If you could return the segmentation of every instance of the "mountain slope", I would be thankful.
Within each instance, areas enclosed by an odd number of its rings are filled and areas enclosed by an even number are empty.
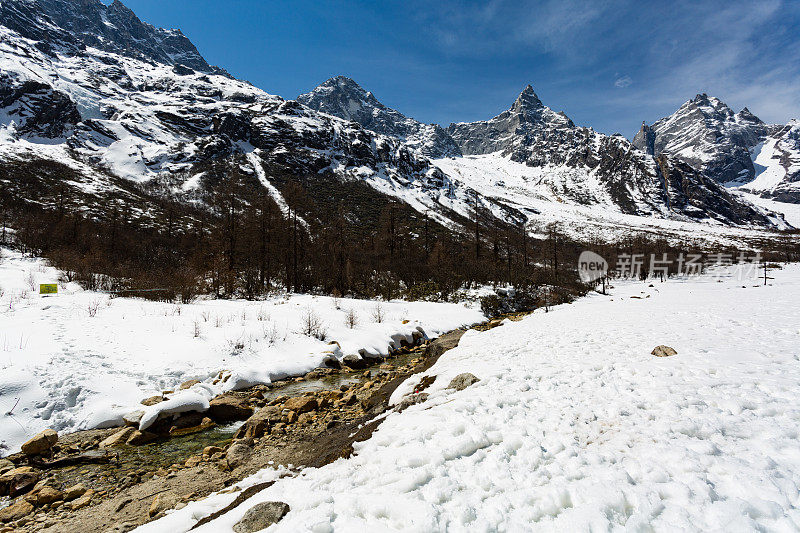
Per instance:
[[[800,150],[792,133],[796,126],[796,121],[787,125],[767,125],[746,108],[735,114],[722,100],[706,94],[701,94],[686,102],[674,114],[656,121],[651,127],[644,123],[633,140],[634,146],[654,155],[667,154],[686,162],[718,182],[760,194],[764,197],[786,202],[800,202],[800,195],[796,189],[797,173],[796,161],[800,161]]]
[[[343,76],[338,76],[328,80],[310,92],[299,96],[297,100],[310,108],[348,120],[355,121],[367,129],[382,134],[402,139],[411,147],[430,157],[448,157],[461,155],[460,149],[448,134],[438,124],[424,124],[406,116],[399,112],[380,103],[371,92],[366,91],[351,79]]]
[[[490,154],[497,159],[523,164],[529,168],[523,187],[531,194],[584,206],[602,205],[627,215],[650,216],[688,220],[704,220],[737,225],[770,225],[770,220],[760,210],[741,200],[685,163],[664,155],[653,157],[638,149],[621,136],[610,136],[598,133],[589,128],[577,127],[565,114],[553,111],[542,103],[531,87],[527,85],[509,110],[487,121],[452,124],[447,130],[465,154],[485,156]],[[498,189],[488,186],[489,194],[496,195]],[[473,180],[467,183],[478,190],[480,185]]]
[[[10,167],[32,161],[55,162],[70,170],[64,184],[91,204],[99,193],[126,192],[131,184],[196,205],[232,172],[240,172],[264,186],[281,206],[281,188],[293,180],[307,185],[313,194],[315,181],[359,182],[370,186],[384,202],[400,200],[446,225],[457,226],[461,216],[456,211],[467,212],[469,191],[451,181],[425,157],[397,139],[375,133],[349,122],[266,93],[209,65],[178,30],[162,30],[143,23],[118,1],[107,7],[98,0],[5,0],[0,3],[0,163]],[[347,204],[346,187],[330,189]],[[10,185],[10,175],[3,175],[0,184]],[[141,215],[148,216],[148,209],[142,205]]]

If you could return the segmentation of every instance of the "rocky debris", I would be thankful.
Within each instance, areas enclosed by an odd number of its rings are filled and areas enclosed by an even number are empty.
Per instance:
[[[126,426],[138,428],[140,422],[145,413],[143,410],[138,410],[131,413],[129,413],[123,416],[123,421]]]
[[[0,495],[7,495],[13,498],[31,491],[36,485],[40,478],[39,474],[31,467],[26,466],[13,469],[0,476]]]
[[[257,504],[248,510],[240,521],[234,525],[232,529],[236,533],[255,533],[277,523],[290,511],[290,507],[285,502],[265,502]]]
[[[65,489],[64,494],[64,501],[71,501],[76,499],[82,496],[87,492],[87,488],[81,483],[79,483]]]
[[[137,430],[132,427],[127,427],[118,431],[105,439],[99,443],[99,448],[106,448],[120,445],[125,444],[128,440]]]
[[[50,428],[39,433],[23,444],[22,443],[21,449],[23,453],[29,456],[34,456],[43,454],[51,449],[55,445],[58,440],[58,433]]]
[[[342,364],[350,369],[354,369],[358,370],[367,368],[369,365],[368,361],[360,356],[355,354],[350,354],[345,356],[342,360]]]
[[[15,468],[15,464],[9,460],[7,459],[0,459],[0,475],[1,475]]]
[[[40,507],[44,505],[59,501],[64,499],[64,492],[49,486],[44,486],[40,488],[36,488],[25,496],[24,499],[36,507]]]
[[[289,398],[283,405],[284,409],[294,412],[299,415],[303,413],[314,411],[320,406],[316,398],[309,396],[304,396],[302,397]]]
[[[234,442],[229,448],[225,456],[226,462],[229,468],[232,470],[243,464],[252,456],[253,452],[252,448],[241,442]]]
[[[667,357],[672,356],[677,354],[677,352],[674,348],[664,345],[659,345],[652,350],[651,354],[657,357]]]
[[[21,519],[30,515],[34,512],[34,506],[24,500],[18,500],[8,507],[0,510],[0,522],[9,522]]]
[[[224,394],[211,400],[208,415],[211,418],[219,422],[230,422],[240,420],[245,420],[253,414],[253,409],[249,404],[247,399],[230,394]]]
[[[117,524],[107,529],[106,529],[104,533],[128,533],[136,529],[140,525],[136,523],[128,521]]]
[[[471,385],[480,381],[480,379],[470,373],[462,373],[453,378],[447,388],[448,389],[453,389],[457,391],[461,391],[465,389]]]

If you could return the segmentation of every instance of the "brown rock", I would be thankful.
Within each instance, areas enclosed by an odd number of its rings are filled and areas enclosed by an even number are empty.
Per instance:
[[[39,474],[30,467],[19,467],[11,470],[0,476],[0,495],[8,495],[13,498],[31,491],[39,480]]]
[[[73,511],[81,509],[88,506],[90,504],[94,494],[94,490],[87,490],[84,494],[67,505]]]
[[[180,390],[184,390],[188,389],[197,384],[201,383],[200,380],[194,379],[182,383],[179,388]]]
[[[353,392],[350,392],[343,397],[342,402],[345,405],[353,405],[357,403],[358,401],[357,395]]]
[[[199,456],[195,455],[195,456],[190,457],[186,460],[185,465],[185,466],[189,468],[194,467],[202,463],[203,459],[201,456]]]
[[[22,443],[21,449],[24,454],[30,456],[40,455],[50,449],[58,440],[58,433],[50,428],[39,433],[23,444]]]
[[[672,356],[677,354],[676,350],[668,346],[664,345],[659,345],[652,350],[651,354],[660,357],[665,357]]]
[[[86,488],[81,482],[68,488],[64,492],[64,500],[69,501],[73,500],[82,496],[87,492]]]
[[[248,445],[236,442],[231,445],[226,454],[226,460],[228,467],[232,470],[245,463],[249,459],[253,452],[253,451]]]
[[[203,451],[203,455],[212,456],[217,453],[223,452],[224,451],[221,447],[215,446],[207,446]]]
[[[316,399],[312,397],[294,397],[296,398],[291,398],[284,403],[284,408],[299,414],[316,410],[318,407],[318,403]]]
[[[10,506],[0,510],[0,522],[8,522],[21,519],[27,517],[33,513],[34,509],[33,505],[23,500],[19,500]]]
[[[136,431],[133,427],[126,427],[116,432],[99,443],[99,448],[105,448],[125,444],[127,441]]]
[[[126,444],[135,446],[142,445],[152,442],[158,438],[157,435],[146,431],[142,432],[142,431],[135,430],[127,439]]]
[[[245,420],[253,414],[253,408],[248,404],[247,399],[232,395],[225,394],[214,398],[210,403],[208,414],[212,419],[221,422],[230,422],[238,420]]]
[[[154,498],[149,509],[148,513],[151,518],[164,511],[166,511],[174,507],[178,500],[176,496],[169,493],[160,493]]]
[[[56,501],[64,500],[64,493],[61,491],[49,486],[45,486],[35,494],[35,506],[41,506],[52,503]]]
[[[239,429],[235,435],[235,438],[258,438],[269,432],[271,425],[280,421],[282,417],[280,408],[276,406],[268,406],[259,410],[248,419]]]
[[[164,401],[162,396],[161,395],[157,395],[145,399],[140,402],[142,405],[147,406],[151,406],[161,402]]]

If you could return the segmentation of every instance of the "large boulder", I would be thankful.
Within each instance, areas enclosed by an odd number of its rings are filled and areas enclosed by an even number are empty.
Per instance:
[[[7,495],[13,498],[31,491],[35,486],[39,480],[39,474],[30,467],[19,467],[9,471],[0,476],[0,495]]]
[[[342,364],[349,368],[354,369],[365,369],[368,365],[368,361],[360,356],[355,354],[350,354],[345,356],[342,360]]]
[[[0,522],[8,522],[16,520],[32,515],[34,508],[30,503],[24,500],[19,500],[10,506],[0,510]]]
[[[231,445],[226,454],[226,461],[229,468],[233,470],[243,464],[251,457],[253,450],[248,446],[242,443],[236,442]]]
[[[226,394],[214,398],[210,403],[210,407],[207,413],[209,417],[218,422],[229,422],[248,419],[253,413],[253,409],[246,399],[234,395]]]
[[[278,406],[274,405],[262,408],[254,414],[240,427],[235,435],[236,439],[247,438],[258,438],[269,432],[271,425],[281,422],[282,414],[282,409]]]
[[[290,506],[284,502],[261,502],[248,510],[240,521],[234,525],[232,529],[236,533],[254,533],[265,529],[279,522],[290,510]]]
[[[39,433],[22,445],[21,448],[22,452],[29,456],[33,456],[40,455],[48,451],[55,445],[58,440],[58,433],[50,428]]]
[[[299,414],[314,411],[318,408],[319,405],[316,398],[305,396],[301,397],[296,397],[288,399],[284,404],[284,408]]]
[[[425,350],[425,357],[436,357],[453,348],[458,346],[460,339],[466,331],[464,330],[455,330],[439,337],[430,343]]]
[[[462,373],[453,378],[447,388],[448,389],[453,389],[457,391],[460,391],[465,389],[471,385],[480,381],[480,379],[470,373]]]
[[[676,355],[677,351],[671,347],[664,345],[659,345],[652,350],[651,354],[660,357],[666,357]]]
[[[116,432],[99,443],[99,448],[106,448],[120,445],[125,444],[130,437],[138,430],[132,427],[126,427]]]

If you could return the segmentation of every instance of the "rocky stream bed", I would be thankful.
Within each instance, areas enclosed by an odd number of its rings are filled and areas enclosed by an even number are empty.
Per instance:
[[[49,430],[41,433],[23,445],[23,451],[0,460],[0,533],[15,531],[81,532],[85,531],[124,532],[162,516],[167,511],[221,490],[238,491],[237,482],[261,469],[288,466],[291,472],[304,467],[318,467],[353,453],[352,443],[367,439],[380,423],[391,393],[410,376],[424,372],[446,351],[457,345],[464,329],[450,332],[432,341],[419,337],[414,345],[403,345],[385,360],[345,359],[343,366],[331,361],[332,368],[319,368],[303,376],[217,396],[207,412],[192,412],[166,416],[146,431],[139,431],[135,412],[124,427],[84,431],[60,436]],[[395,410],[425,400],[424,389],[434,380],[423,375],[417,388]],[[502,322],[498,319],[472,327],[481,330],[497,326]],[[144,406],[163,400],[155,397],[143,400]]]

